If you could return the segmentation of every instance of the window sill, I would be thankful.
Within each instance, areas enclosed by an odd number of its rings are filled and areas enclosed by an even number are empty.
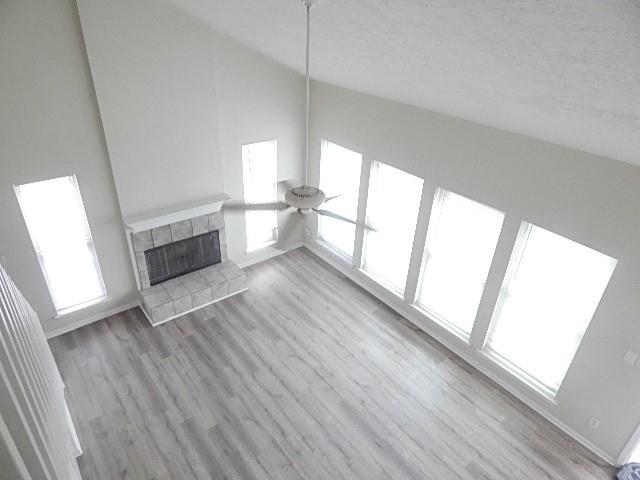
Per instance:
[[[371,280],[386,290],[390,293],[397,297],[404,303],[404,291],[392,285],[379,276],[372,272],[367,270],[363,265],[362,267],[358,268],[359,271]]]
[[[515,378],[523,385],[541,397],[546,401],[556,406],[559,404],[556,398],[558,392],[554,392],[533,379],[496,353],[490,350],[483,349],[478,350],[480,354]]]
[[[110,301],[112,297],[104,296],[99,298],[71,307],[61,310],[56,313],[53,318],[55,320],[62,318],[68,315],[82,310],[96,305]]]
[[[279,240],[275,239],[256,246],[250,249],[248,247],[245,251],[246,254],[252,254],[265,248],[275,245],[278,241]]]
[[[351,256],[334,246],[327,241],[322,238],[323,237],[318,236],[315,241],[324,248],[341,259],[343,261],[351,265],[353,264],[353,256]]]
[[[443,328],[449,333],[455,336],[458,340],[462,341],[465,345],[470,346],[470,333],[465,332],[461,329],[450,322],[443,317],[424,306],[418,303],[415,303],[410,306],[419,313]]]

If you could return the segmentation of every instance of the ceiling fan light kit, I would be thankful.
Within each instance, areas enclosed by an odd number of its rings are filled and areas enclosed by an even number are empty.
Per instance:
[[[285,202],[297,209],[299,213],[306,214],[310,213],[313,209],[317,208],[324,203],[326,196],[324,192],[316,187],[312,187],[307,185],[293,188],[285,194]]]

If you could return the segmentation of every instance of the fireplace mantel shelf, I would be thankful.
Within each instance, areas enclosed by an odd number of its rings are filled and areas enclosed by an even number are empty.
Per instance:
[[[221,209],[223,202],[229,200],[231,197],[225,193],[221,193],[212,197],[198,201],[169,208],[158,210],[144,214],[124,218],[124,222],[127,232],[134,233],[143,231],[188,219],[217,212]]]

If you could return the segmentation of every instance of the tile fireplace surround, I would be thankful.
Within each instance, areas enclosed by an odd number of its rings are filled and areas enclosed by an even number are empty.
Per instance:
[[[245,291],[247,287],[245,273],[232,262],[228,260],[224,218],[220,210],[222,201],[228,197],[224,196],[223,200],[218,199],[208,204],[204,202],[194,207],[171,211],[167,214],[160,214],[156,216],[146,216],[140,219],[125,219],[134,268],[134,272],[138,281],[141,307],[151,324],[155,326],[233,295]],[[151,286],[144,251],[209,232],[218,230],[221,262]],[[170,223],[163,222],[174,220]]]

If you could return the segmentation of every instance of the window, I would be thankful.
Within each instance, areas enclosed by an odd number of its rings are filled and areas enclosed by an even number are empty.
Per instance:
[[[323,208],[355,221],[357,216],[357,212],[361,169],[362,155],[327,141],[322,141],[320,187],[328,197],[338,196],[324,204]],[[353,253],[355,237],[355,225],[326,216],[319,216],[319,234],[320,238],[347,256],[352,257]]]
[[[504,214],[494,209],[451,192],[439,188],[435,196],[429,224],[420,282],[416,302],[437,320],[441,320],[464,337],[468,337],[471,332],[503,222]]]
[[[367,224],[373,229],[366,229],[363,249],[363,269],[379,279],[398,293],[404,292],[414,237],[420,201],[423,181],[419,178],[383,163],[372,162],[367,208]]]
[[[523,222],[494,313],[485,349],[506,367],[546,394],[555,395],[567,371],[612,274],[616,264],[616,260],[589,248],[531,224]]]
[[[244,200],[248,203],[268,203],[277,201],[277,144],[275,140],[242,145]],[[277,240],[277,211],[263,210],[259,211],[245,211],[247,243],[247,251],[253,251],[273,243]]]
[[[55,308],[59,315],[78,309],[106,297],[106,293],[96,253],[92,239],[77,181],[75,175],[27,184],[15,187],[17,197]]]
[[[635,447],[630,456],[628,460],[628,463],[640,463],[640,443],[638,443]]]

